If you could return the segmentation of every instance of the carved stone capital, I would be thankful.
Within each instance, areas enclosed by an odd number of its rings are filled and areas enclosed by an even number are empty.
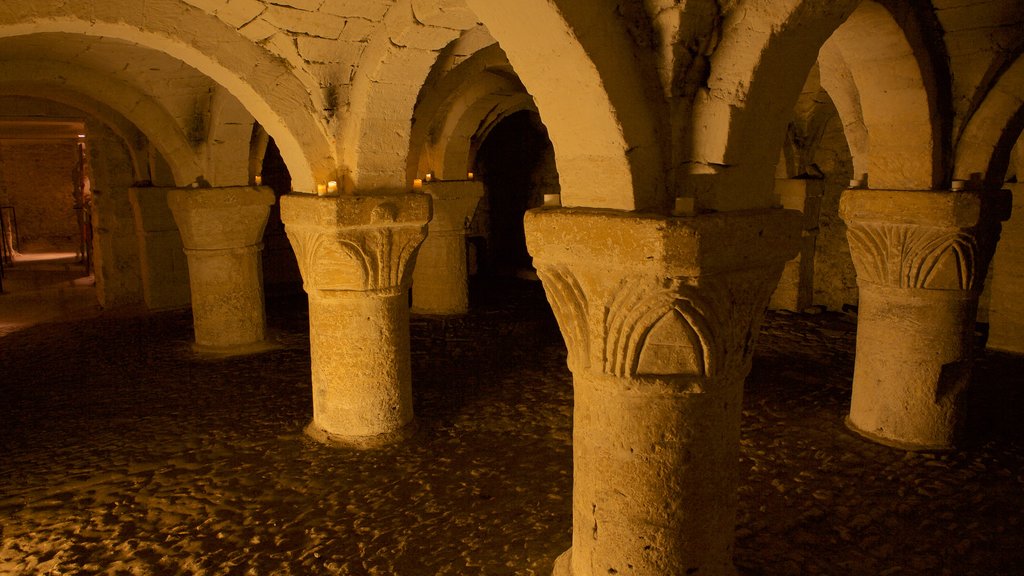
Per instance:
[[[999,236],[1000,222],[1008,218],[1010,211],[1010,195],[1008,191],[908,191],[853,189],[844,191],[840,205],[840,214],[848,226],[847,234],[859,283],[901,288],[979,291]]]
[[[173,189],[167,193],[167,201],[177,223],[185,250],[211,250],[239,248],[260,245],[271,205],[276,201],[272,189],[261,187],[237,186],[239,187]]]
[[[295,194],[283,196],[281,215],[309,295],[311,365],[313,396],[313,419],[306,432],[319,441],[356,447],[368,447],[392,442],[409,434],[413,428],[408,302],[406,296],[417,251],[424,238],[431,215],[431,198],[424,194],[318,196]]]
[[[754,331],[785,262],[798,252],[801,214],[788,210],[730,212],[684,218],[578,209],[536,209],[527,213],[525,222],[528,245],[569,349],[571,369],[629,378],[682,376],[693,386],[701,386],[694,378],[712,378],[748,365]]]
[[[197,350],[221,354],[251,352],[262,349],[265,336],[265,321],[261,263],[259,257],[264,229],[275,197],[270,188],[242,187],[174,189],[167,193],[167,201],[181,234],[181,239],[188,262],[192,304]]]
[[[573,547],[556,563],[555,574],[577,576],[622,573],[654,575],[687,573],[732,574],[732,550],[743,379],[749,370],[754,336],[785,262],[798,253],[801,213],[788,210],[734,212],[679,218],[596,210],[546,208],[526,212],[525,225],[528,246],[567,344],[574,385],[573,464]]]
[[[294,250],[307,291],[313,290],[402,292],[409,286],[412,265],[417,251],[426,234],[426,226],[431,217],[431,199],[424,194],[320,196],[291,193],[281,198],[281,215]]]
[[[846,223],[860,290],[855,368],[848,427],[873,441],[908,449],[948,449],[954,445],[964,427],[966,399],[973,361],[974,333],[978,299],[1001,228],[1000,222],[1009,216],[1010,196],[1008,191],[969,191],[947,192],[870,190],[845,190],[839,211]]]

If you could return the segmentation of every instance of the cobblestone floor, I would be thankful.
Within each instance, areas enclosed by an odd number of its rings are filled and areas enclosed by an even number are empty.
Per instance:
[[[0,574],[195,574],[548,575],[553,560],[571,539],[571,382],[560,337],[537,284],[519,283],[476,301],[471,315],[455,320],[413,318],[414,404],[421,430],[412,440],[383,450],[362,452],[322,447],[300,435],[311,414],[307,324],[302,298],[270,300],[270,325],[280,348],[254,356],[210,360],[190,352],[191,316],[186,310],[135,317],[111,316],[39,325],[0,336]],[[851,436],[843,426],[852,373],[854,320],[839,314],[797,315],[772,313],[767,318],[746,390],[735,562],[742,575],[1024,575],[1024,441],[1023,358],[989,353],[980,362],[974,402],[975,431],[963,450],[946,454],[912,454],[877,446]]]

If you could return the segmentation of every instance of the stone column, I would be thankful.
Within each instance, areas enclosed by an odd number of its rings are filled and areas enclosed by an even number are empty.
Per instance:
[[[801,211],[803,215],[803,228],[800,250],[796,257],[786,264],[779,283],[772,296],[769,305],[770,309],[781,309],[795,311],[802,311],[813,304],[813,286],[815,245],[818,233],[818,221],[824,181],[811,179],[775,179],[775,194],[783,208]]]
[[[1024,275],[1024,183],[1013,183],[1005,185],[1013,194],[1013,215],[1002,227],[1001,240],[993,258],[991,269],[989,308],[988,312],[989,330],[987,345],[990,349],[1000,350],[1018,354],[1024,354]]]
[[[180,234],[167,200],[168,188],[150,187],[136,188],[129,188],[129,197],[134,216],[135,233],[138,241],[144,300],[150,310],[185,307],[189,305],[190,297],[188,267]]]
[[[422,314],[451,315],[467,313],[468,309],[468,297],[465,230],[484,191],[482,183],[473,181],[433,182],[424,184],[424,191],[432,197],[433,217],[429,224],[427,236],[420,249],[413,275],[412,312]]]
[[[556,576],[735,574],[732,562],[739,455],[739,431],[743,386],[763,313],[785,263],[798,251],[800,214],[784,210],[729,212],[685,218],[580,209],[542,208],[527,212],[525,223],[528,246],[567,345],[574,385],[573,458],[573,546],[555,562]]]
[[[232,354],[251,352],[265,347],[265,312],[260,253],[264,228],[275,197],[269,188],[240,186],[238,187],[174,189],[167,193],[167,201],[178,225],[188,262],[195,335],[195,350],[203,352]]]
[[[430,215],[430,198],[424,194],[318,196],[294,193],[282,197],[282,219],[297,257],[309,303],[313,404],[313,419],[305,432],[321,442],[364,448],[373,447],[401,439],[413,431],[409,329],[408,291],[417,250],[425,235]]]
[[[1005,191],[977,192],[907,191],[853,189],[843,192],[839,215],[844,219],[859,286],[858,324],[854,380],[848,426],[863,436],[883,444],[906,449],[944,449],[952,447],[963,424],[965,389],[969,381],[973,358],[975,316],[985,274],[999,234],[1000,222],[1009,216],[1009,194]]]

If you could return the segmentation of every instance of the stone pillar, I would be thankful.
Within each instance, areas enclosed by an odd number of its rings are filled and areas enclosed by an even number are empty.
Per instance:
[[[784,210],[728,212],[684,218],[579,209],[543,208],[529,211],[524,219],[528,246],[567,345],[574,386],[573,457],[573,547],[557,559],[554,573],[559,576],[735,574],[732,562],[739,456],[739,435],[743,385],[763,313],[785,263],[798,251],[800,214]]]
[[[129,188],[129,197],[134,216],[135,231],[139,249],[144,301],[150,310],[186,307],[190,301],[188,266],[178,228],[167,201],[168,188],[151,187],[135,188]]]
[[[309,303],[313,404],[313,419],[305,432],[321,442],[364,448],[385,444],[403,438],[413,431],[409,329],[408,291],[417,250],[425,235],[430,215],[430,198],[424,194],[318,196],[294,193],[282,197],[282,219],[297,257]]]
[[[965,389],[969,381],[973,357],[975,317],[985,274],[999,234],[1000,222],[1009,216],[1009,194],[1005,191],[975,192],[900,191],[853,189],[843,192],[839,213],[845,221],[859,287],[859,302],[855,370],[848,426],[863,436],[883,444],[906,449],[944,449],[952,447],[963,424]]]
[[[795,258],[786,263],[781,279],[770,300],[769,308],[796,311],[801,311],[811,306],[813,302],[813,286],[815,245],[818,233],[818,221],[824,181],[811,179],[775,179],[775,194],[783,208],[801,211],[803,215],[803,228],[800,250]]]
[[[424,191],[432,197],[433,217],[428,226],[427,236],[420,248],[413,273],[412,312],[420,314],[454,315],[466,313],[468,309],[468,297],[465,230],[484,191],[482,183],[473,181],[453,182],[432,182],[424,184]]]
[[[275,197],[269,188],[242,186],[238,187],[175,189],[168,192],[167,201],[178,225],[188,262],[195,335],[197,351],[216,353],[243,353],[263,349],[266,329],[260,253],[264,228]]]
[[[1018,354],[1024,354],[1024,275],[1024,184],[1014,183],[1005,185],[1013,194],[1013,213],[1010,219],[1003,224],[1001,238],[991,266],[990,295],[988,315],[989,329],[987,346],[992,349],[1005,351]]]

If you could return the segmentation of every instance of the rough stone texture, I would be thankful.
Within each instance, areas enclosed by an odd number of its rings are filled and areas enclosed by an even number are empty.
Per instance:
[[[424,184],[424,191],[432,197],[433,217],[428,226],[428,233],[420,248],[413,273],[412,308],[413,313],[450,315],[465,313],[469,308],[466,245],[466,229],[484,192],[482,182],[433,182]]]
[[[860,289],[856,370],[848,424],[852,429],[881,442],[913,449],[939,449],[952,447],[961,432],[964,417],[965,393],[970,379],[978,299],[999,231],[999,222],[1009,217],[1009,194],[1002,193],[893,191],[850,189],[843,194],[841,214],[846,222]]]
[[[80,245],[80,234],[77,224],[77,217],[74,207],[72,171],[77,161],[76,144],[72,141],[60,142],[0,142],[0,159],[4,164],[3,175],[4,181],[0,183],[0,189],[5,190],[4,204],[16,206],[20,243],[19,250],[24,252],[47,251],[77,251]]]
[[[669,574],[733,574],[732,555],[742,383],[750,367],[750,354],[764,310],[784,264],[799,248],[800,213],[793,211],[754,211],[676,219],[621,213],[565,209],[538,209],[527,212],[525,223],[528,246],[567,344],[574,389],[573,442],[573,546],[556,562],[555,575],[590,576],[624,573],[651,576]],[[724,234],[732,235],[736,244],[726,244]]]
[[[271,205],[275,200],[273,192],[265,187],[232,187],[228,188],[176,189],[167,192],[167,201],[178,225],[188,262],[196,349],[218,353],[244,352],[262,345],[265,338],[265,317],[260,252],[262,248],[262,237]]]
[[[503,286],[474,286],[472,311],[459,319],[413,319],[411,329],[419,433],[407,442],[375,451],[336,450],[306,440],[300,432],[310,415],[308,334],[304,303],[268,299],[268,321],[279,347],[264,354],[209,360],[190,353],[191,319],[186,310],[136,317],[112,316],[21,328],[0,338],[0,422],[4,466],[0,481],[0,570],[5,574],[163,573],[420,576],[549,576],[554,558],[571,543],[571,431],[572,387],[563,342],[537,282]],[[735,562],[740,575],[971,576],[1015,574],[1023,563],[1021,493],[1024,482],[1024,394],[1014,378],[1024,370],[1022,357],[990,352],[979,362],[972,414],[980,425],[962,451],[939,454],[902,452],[860,440],[841,425],[851,388],[856,321],[841,314],[806,315],[770,313],[763,324],[745,389],[741,432]],[[67,290],[68,300],[0,294],[0,319],[48,302],[56,320],[84,296]]]
[[[1002,230],[989,273],[990,297],[988,303],[988,316],[989,328],[987,346],[992,349],[1024,354],[1024,301],[1021,297],[1024,292],[1024,184],[1009,184],[1005,187],[1013,193],[1013,209],[1010,219],[1003,224]]]
[[[281,198],[281,216],[298,261],[309,300],[310,349],[312,370],[313,419],[306,432],[320,441],[359,447],[379,446],[396,440],[413,432],[409,330],[408,291],[417,250],[424,237],[431,212],[429,195],[420,194],[320,196],[293,194]]]
[[[144,292],[140,248],[136,238],[135,221],[129,200],[131,180],[131,161],[123,142],[106,127],[89,125],[87,148],[89,155],[88,172],[91,186],[92,248],[92,267],[96,283],[97,297],[103,307],[134,306],[144,301]]]
[[[133,211],[141,265],[143,290],[147,307],[152,310],[188,306],[191,297],[188,265],[179,231],[167,201],[168,188],[144,188],[132,187],[130,191],[130,200]]]
[[[815,247],[818,230],[819,211],[823,189],[822,181],[807,179],[777,179],[775,192],[783,208],[800,211],[804,216],[801,243],[799,253],[794,259],[787,262],[778,285],[772,295],[769,305],[771,309],[783,309],[793,311],[801,311],[810,306],[813,299],[814,263]]]

